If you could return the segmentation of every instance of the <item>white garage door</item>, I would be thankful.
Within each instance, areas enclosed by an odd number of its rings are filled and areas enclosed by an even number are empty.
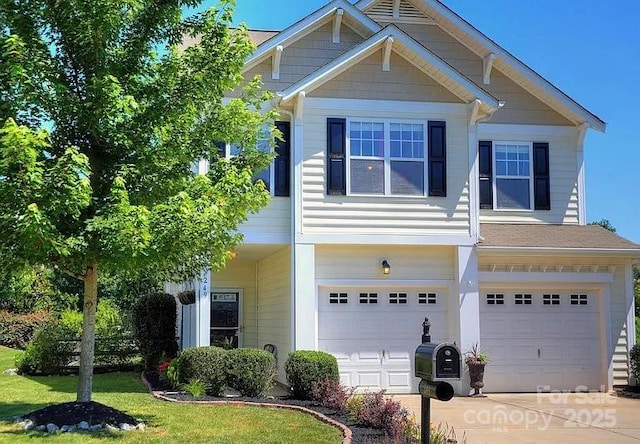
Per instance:
[[[482,293],[480,297],[480,312],[481,348],[487,352],[491,361],[485,369],[485,392],[530,392],[556,390],[580,390],[581,386],[598,391],[602,385],[600,327],[597,296],[584,292],[569,292],[565,291],[511,292],[498,291]]]
[[[342,383],[360,390],[386,390],[390,393],[404,393],[417,392],[418,379],[414,377],[413,363],[415,350],[420,343],[424,318],[428,317],[432,325],[432,341],[445,341],[447,332],[446,295],[442,290],[427,290],[380,288],[346,289],[321,289],[319,296],[319,349],[333,354],[338,361]]]

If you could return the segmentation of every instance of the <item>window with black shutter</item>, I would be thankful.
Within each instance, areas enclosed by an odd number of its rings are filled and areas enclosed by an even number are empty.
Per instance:
[[[446,184],[447,180],[446,167],[446,122],[442,121],[428,121],[428,137],[429,157],[428,161],[429,167],[429,196],[446,196]]]
[[[327,194],[332,195],[346,195],[346,174],[345,170],[346,140],[346,119],[342,118],[327,118]]]
[[[274,163],[274,196],[290,196],[290,123],[288,122],[276,121],[275,125],[282,135],[282,140],[278,140],[275,148],[276,156]]]

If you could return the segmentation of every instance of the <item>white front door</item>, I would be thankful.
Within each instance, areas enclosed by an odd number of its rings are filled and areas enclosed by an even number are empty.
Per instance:
[[[597,297],[593,293],[576,291],[544,291],[487,291],[480,294],[480,324],[481,346],[489,355],[490,363],[485,367],[485,392],[531,392],[555,390],[580,390],[584,387],[597,391],[603,383],[601,372],[601,347]]]
[[[431,332],[433,342],[445,342],[447,335],[447,296],[445,290],[395,288],[366,288],[354,289],[326,288],[319,291],[319,349],[333,354],[338,360],[341,380],[343,384],[363,390],[386,390],[390,393],[409,393],[417,391],[418,380],[414,375],[414,350],[420,345],[424,318],[428,317],[432,325]]]

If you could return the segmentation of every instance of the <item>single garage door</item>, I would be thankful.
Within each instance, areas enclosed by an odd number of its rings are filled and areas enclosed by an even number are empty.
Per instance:
[[[593,390],[599,390],[602,383],[601,372],[601,346],[597,296],[587,292],[570,292],[562,291],[520,292],[496,291],[481,293],[480,312],[481,348],[487,352],[491,361],[485,369],[485,392],[530,392],[556,390],[580,390],[581,386]]]
[[[443,290],[430,290],[379,288],[347,289],[327,288],[321,290],[319,296],[319,349],[330,353],[337,357],[342,383],[360,390],[386,390],[390,393],[406,393],[417,392],[418,379],[414,377],[413,362],[415,350],[420,343],[424,318],[428,317],[432,325],[432,341],[445,341],[447,331],[446,294]]]

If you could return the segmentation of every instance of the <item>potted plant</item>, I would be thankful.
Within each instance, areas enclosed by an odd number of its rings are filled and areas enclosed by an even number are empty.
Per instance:
[[[482,397],[481,389],[485,386],[483,382],[485,366],[489,361],[488,355],[484,351],[480,350],[476,342],[470,350],[464,353],[465,363],[469,369],[470,381],[470,386],[474,389],[474,393],[470,396]]]

